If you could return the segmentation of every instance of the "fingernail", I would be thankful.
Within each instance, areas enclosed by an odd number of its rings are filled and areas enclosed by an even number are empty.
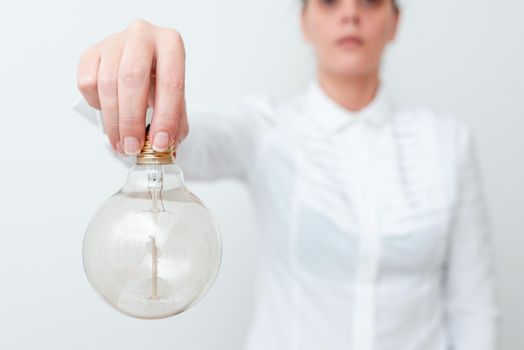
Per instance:
[[[119,156],[123,156],[125,155],[120,142],[119,141],[114,145],[116,145],[116,149],[117,153]]]
[[[153,146],[153,150],[157,152],[166,152],[169,146],[169,135],[168,133],[164,131],[160,131],[155,134],[154,139]]]
[[[135,137],[130,136],[126,136],[125,138],[124,136],[124,148],[125,154],[130,155],[138,155],[140,152],[140,145],[138,139]]]

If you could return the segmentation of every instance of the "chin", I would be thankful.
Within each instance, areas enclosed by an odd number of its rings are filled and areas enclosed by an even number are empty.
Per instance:
[[[329,63],[329,70],[336,73],[338,75],[352,77],[362,76],[370,73],[372,70],[370,67],[369,62],[359,57],[352,57],[348,58],[347,56],[336,60]]]

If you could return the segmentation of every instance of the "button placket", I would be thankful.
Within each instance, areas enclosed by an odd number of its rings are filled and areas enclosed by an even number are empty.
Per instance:
[[[358,215],[359,240],[355,286],[353,318],[353,348],[361,350],[370,350],[374,348],[375,316],[375,287],[380,255],[380,244],[378,220],[375,193],[373,161],[373,147],[371,138],[373,129],[365,123],[358,123],[353,126],[348,136],[348,154],[352,181],[351,190]]]

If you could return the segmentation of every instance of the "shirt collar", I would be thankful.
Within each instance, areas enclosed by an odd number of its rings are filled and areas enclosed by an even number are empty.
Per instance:
[[[340,105],[325,93],[318,81],[316,77],[309,80],[306,92],[306,97],[309,108],[309,117],[321,128],[329,133],[333,133],[348,125],[362,123],[372,127],[378,127],[388,120],[389,116],[389,99],[387,98],[385,89],[382,82],[380,83],[376,94],[372,101],[359,111],[350,111]]]

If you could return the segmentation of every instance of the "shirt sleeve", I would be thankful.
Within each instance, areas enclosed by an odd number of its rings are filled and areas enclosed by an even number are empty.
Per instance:
[[[459,131],[459,143],[458,196],[456,211],[451,224],[450,243],[445,276],[447,316],[451,341],[451,350],[493,350],[498,348],[498,312],[494,284],[494,270],[493,266],[494,256],[491,243],[491,226],[482,186],[482,182],[476,150],[475,142],[469,126],[463,124]]]
[[[259,95],[244,96],[237,102],[229,106],[213,107],[195,103],[187,105],[189,133],[176,150],[176,163],[182,168],[185,178],[190,181],[208,181],[226,178],[236,179],[244,182],[247,181],[254,166],[258,152],[268,132],[275,127],[277,120],[274,111],[272,102],[268,97]]]

